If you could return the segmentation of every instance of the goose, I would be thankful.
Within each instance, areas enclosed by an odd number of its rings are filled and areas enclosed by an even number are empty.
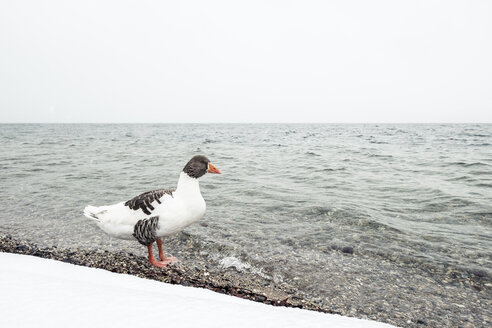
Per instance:
[[[176,189],[161,189],[145,192],[125,202],[104,206],[85,206],[84,215],[88,218],[96,222],[98,227],[110,236],[121,239],[136,240],[141,244],[147,247],[148,253],[148,259],[151,264],[158,267],[164,267],[178,261],[174,256],[165,257],[162,247],[162,238],[176,233],[201,219],[206,209],[206,204],[201,194],[198,179],[207,173],[221,174],[221,171],[211,164],[209,159],[201,154],[190,159],[180,174]],[[159,254],[159,261],[155,260],[152,249],[154,241],[157,243]]]

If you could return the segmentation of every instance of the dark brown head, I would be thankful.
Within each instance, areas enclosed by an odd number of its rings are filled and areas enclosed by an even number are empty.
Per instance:
[[[202,155],[196,155],[186,164],[183,170],[188,176],[195,178],[199,178],[206,173],[212,173],[221,174],[220,170],[219,170],[211,164],[210,165],[210,160],[206,157]]]

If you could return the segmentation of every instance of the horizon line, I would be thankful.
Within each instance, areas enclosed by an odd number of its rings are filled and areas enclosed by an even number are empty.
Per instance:
[[[0,122],[0,124],[68,124],[81,124],[85,125],[96,124],[124,124],[128,125],[149,124],[491,124],[492,122],[480,122],[476,121],[466,122],[422,122],[416,121],[418,122]]]

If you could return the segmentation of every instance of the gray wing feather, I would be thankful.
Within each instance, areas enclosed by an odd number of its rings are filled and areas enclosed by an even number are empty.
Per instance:
[[[126,202],[125,201],[125,205],[136,211],[140,209],[146,214],[150,215],[154,208],[151,204],[152,202],[157,201],[160,205],[161,203],[160,199],[164,194],[168,194],[172,196],[173,189],[159,189],[143,193],[142,194],[131,199]]]
[[[159,216],[155,216],[153,217],[147,218],[137,221],[134,227],[134,231],[133,236],[143,245],[147,246],[151,245],[157,239],[156,232],[158,225]]]

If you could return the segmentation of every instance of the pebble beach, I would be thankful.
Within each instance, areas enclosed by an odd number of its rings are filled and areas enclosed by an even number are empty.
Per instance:
[[[245,274],[238,271],[233,267],[221,270],[214,269],[215,265],[190,244],[186,234],[181,234],[172,241],[181,244],[183,251],[178,256],[184,260],[164,269],[153,267],[142,254],[96,250],[59,248],[55,247],[38,247],[35,243],[24,240],[18,240],[8,235],[0,236],[0,251],[35,256],[67,262],[72,264],[102,269],[123,274],[127,274],[168,283],[209,289],[214,291],[276,306],[296,307],[311,310],[385,322],[401,327],[490,327],[492,320],[491,306],[492,302],[491,283],[478,272],[473,278],[448,280],[444,279],[437,279],[423,270],[415,268],[402,275],[397,263],[386,261],[379,261],[379,269],[371,274],[326,268],[330,272],[327,276],[332,282],[333,289],[329,292],[332,296],[329,300],[321,302],[315,297],[300,294],[294,290],[272,283],[259,275]],[[350,261],[364,261],[371,262],[368,258],[335,250],[334,256],[343,257]],[[194,257],[193,261],[187,261],[190,257]]]

